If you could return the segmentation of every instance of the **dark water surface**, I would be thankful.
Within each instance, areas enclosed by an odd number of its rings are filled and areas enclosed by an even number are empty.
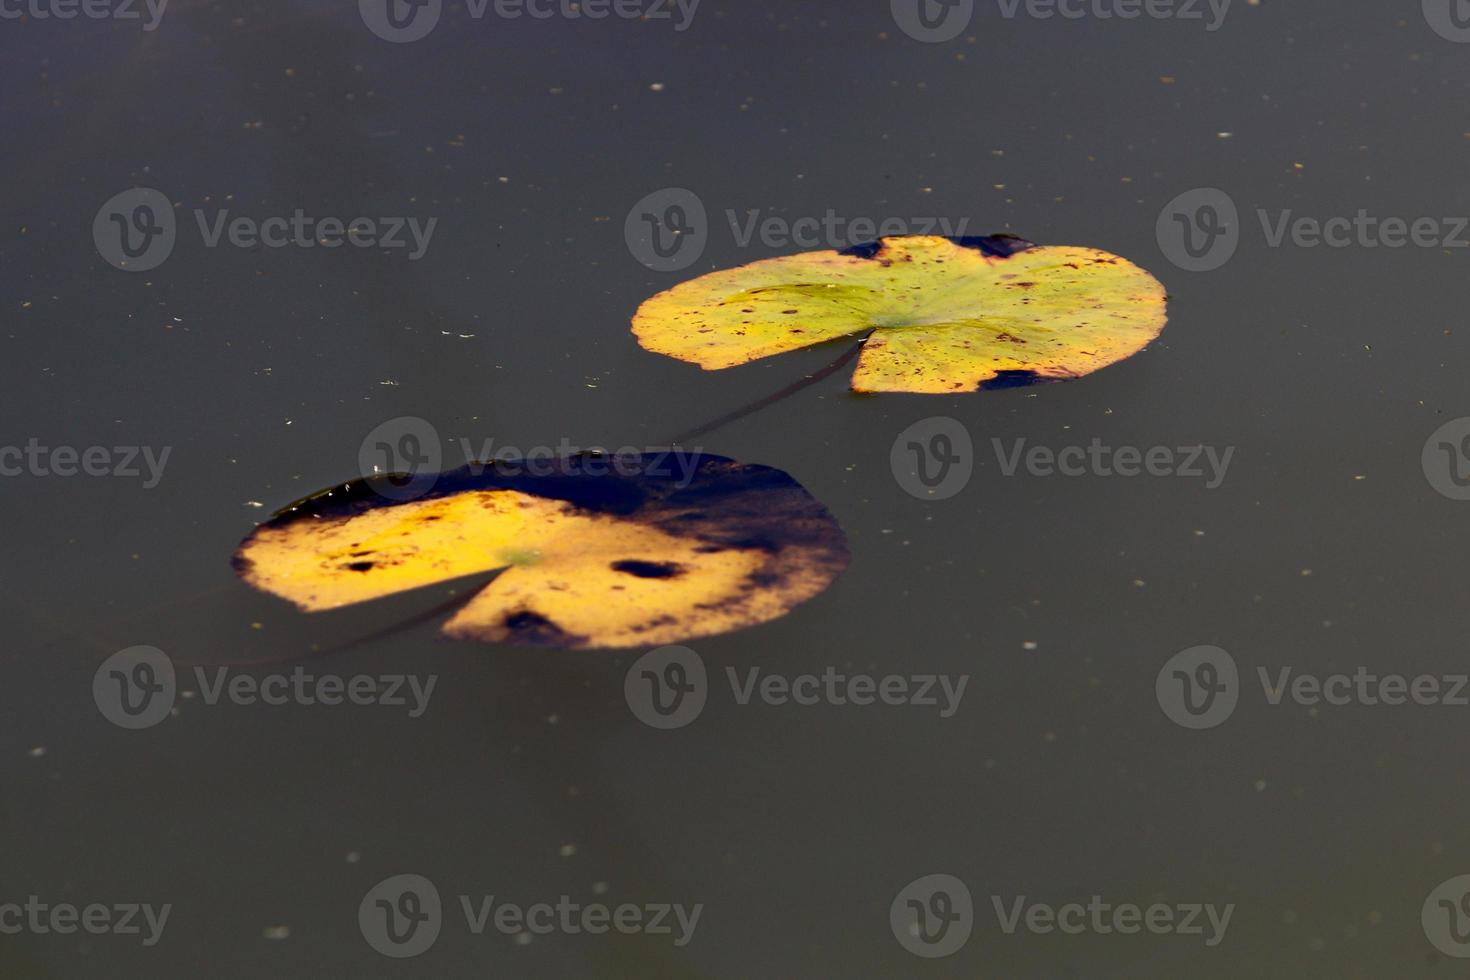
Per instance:
[[[375,38],[352,3],[171,2],[156,30],[111,20],[0,19],[1,445],[170,448],[162,478],[5,476],[0,594],[9,640],[0,650],[0,902],[171,904],[162,939],[25,930],[0,936],[0,977],[1413,978],[1464,974],[1426,933],[1420,910],[1438,884],[1470,871],[1465,734],[1470,706],[1269,704],[1255,672],[1451,674],[1466,671],[1464,508],[1426,480],[1420,452],[1438,426],[1469,413],[1466,248],[1271,245],[1257,218],[1470,215],[1470,47],[1437,34],[1416,2],[1238,1],[1214,32],[1202,21],[1038,18],[981,0],[968,30],[947,44],[910,39],[882,0],[704,0],[686,31],[667,21],[473,18],[454,0],[431,35],[409,44]],[[713,373],[641,350],[627,330],[639,302],[687,277],[800,248],[736,240],[725,215],[934,218],[1119,253],[1155,273],[1170,291],[1170,326],[1146,352],[1080,381],[940,397],[847,395],[843,373],[700,440],[710,451],[787,470],[833,511],[847,531],[855,560],[836,586],[782,621],[694,642],[714,687],[698,721],[674,732],[644,726],[624,702],[624,676],[639,653],[563,653],[441,642],[429,622],[304,666],[315,673],[438,675],[429,707],[205,704],[188,665],[289,658],[391,625],[445,598],[443,591],[308,618],[235,582],[229,553],[276,506],[356,474],[363,437],[388,419],[424,417],[450,446],[650,446],[819,368],[838,352],[826,347]],[[694,939],[469,931],[458,899],[703,904]],[[970,677],[961,707],[736,704],[724,668]],[[259,217],[309,215],[438,218],[428,249],[206,247],[191,212]],[[1004,932],[991,902],[1233,903],[1225,936]],[[1005,475],[991,443],[1060,446],[1234,447],[1226,479]],[[111,725],[93,701],[93,674],[109,654],[139,643],[164,649],[181,669],[176,715],[141,731]],[[1227,649],[1241,668],[1238,709],[1218,728],[1187,731],[1161,711],[1154,680],[1171,655],[1202,643]],[[941,872],[966,882],[976,909],[973,936],[948,959],[916,958],[889,928],[890,905],[910,881]],[[389,959],[366,942],[357,908],[377,882],[408,872],[434,881],[445,905],[440,939],[420,957]],[[915,500],[889,470],[895,436],[932,415],[959,419],[974,437],[974,477],[948,501]],[[623,237],[630,207],[661,188],[688,188],[709,211],[709,239],[698,263],[673,273],[640,265]],[[91,226],[104,201],[133,187],[157,188],[175,205],[178,241],[150,272],[120,272],[98,251]],[[1241,214],[1235,257],[1211,273],[1179,269],[1155,235],[1161,208],[1188,190],[1224,190]]]

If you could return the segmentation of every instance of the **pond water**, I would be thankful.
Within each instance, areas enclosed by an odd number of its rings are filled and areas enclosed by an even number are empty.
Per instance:
[[[484,5],[194,2],[62,19],[42,0],[0,7],[3,434],[7,526],[0,562],[3,817],[0,974],[25,978],[152,977],[1445,977],[1463,952],[1467,779],[1456,763],[1468,709],[1450,694],[1466,669],[1461,429],[1446,424],[1470,414],[1467,254],[1470,53],[1449,2],[1184,4],[1064,3],[929,4],[704,0],[653,18],[655,4]],[[653,446],[819,369],[841,350],[825,346],[714,373],[642,350],[628,330],[639,302],[696,274],[814,247],[847,247],[883,225],[1101,248],[1148,268],[1169,290],[1169,327],[1144,353],[1078,381],[947,396],[851,396],[844,371],[699,439],[704,450],[786,470],[845,527],[854,560],[834,586],[783,620],[689,643],[708,673],[704,709],[684,727],[659,729],[629,709],[624,680],[643,651],[564,652],[446,642],[435,636],[443,588],[311,617],[237,582],[229,556],[274,508],[355,475],[370,432],[422,418],[447,467],[504,448]],[[172,714],[132,729],[100,710],[93,683],[108,656],[139,644],[163,650],[177,671]],[[962,447],[969,476],[942,499],[918,499],[894,470],[895,441],[912,426],[920,445]],[[904,678],[903,704],[852,704],[839,677]],[[1174,699],[1182,678],[1231,687],[1228,718]],[[321,675],[361,687],[371,705],[313,701]],[[1435,679],[1439,695],[1391,705],[1393,677]],[[782,700],[780,685],[808,675],[813,704]],[[627,934],[582,929],[628,905]],[[107,907],[71,933],[57,907]]]

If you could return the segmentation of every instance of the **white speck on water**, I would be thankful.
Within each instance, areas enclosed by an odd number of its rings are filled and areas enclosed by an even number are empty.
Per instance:
[[[38,758],[44,756],[48,750],[43,746],[37,746],[30,749],[28,755],[33,758]]]
[[[263,935],[265,939],[275,941],[283,940],[289,938],[290,934],[290,927],[286,925],[267,926],[263,931]]]
[[[608,890],[608,883],[603,881],[593,883],[592,890],[594,894],[599,895],[605,894]]]
[[[575,855],[577,849],[575,844],[568,843],[561,845],[559,852],[561,857],[566,858]]]
[[[347,853],[345,857],[346,863],[351,864],[355,864],[359,862],[361,858],[361,853],[354,850]]]

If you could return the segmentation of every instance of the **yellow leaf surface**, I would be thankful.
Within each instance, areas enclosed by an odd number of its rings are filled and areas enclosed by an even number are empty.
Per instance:
[[[237,550],[236,565],[246,582],[312,611],[332,609],[495,569],[506,569],[444,624],[445,634],[456,638],[574,648],[660,645],[733,630],[778,618],[825,589],[847,565],[845,538],[831,515],[791,478],[780,471],[703,455],[691,470],[652,464],[664,454],[644,454],[619,473],[586,474],[585,459],[577,475],[524,476],[496,463],[443,475],[426,498],[402,503],[376,496],[368,483],[307,499],[256,530]]]
[[[644,302],[633,318],[633,331],[642,347],[711,369],[722,369],[839,338],[868,336],[851,382],[858,392],[948,393],[973,390],[1010,372],[1050,380],[1078,378],[1136,353],[1161,332],[1166,320],[1164,287],[1147,272],[1120,257],[1095,249],[1066,246],[1034,246],[1010,237],[954,240],[929,236],[887,237],[869,248],[815,252],[758,261],[742,267],[718,271],[681,284]]]

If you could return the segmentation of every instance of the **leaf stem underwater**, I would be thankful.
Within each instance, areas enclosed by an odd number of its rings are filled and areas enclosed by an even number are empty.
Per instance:
[[[690,441],[759,411],[835,373],[855,358],[873,332],[871,328],[861,336],[837,358],[817,371],[767,396],[732,411],[698,427],[679,434],[669,440],[669,445],[678,445]]]

